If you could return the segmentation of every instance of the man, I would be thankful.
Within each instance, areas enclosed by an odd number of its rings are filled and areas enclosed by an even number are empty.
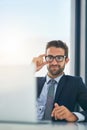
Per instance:
[[[65,65],[67,64],[69,60],[68,55],[68,48],[66,44],[62,41],[58,40],[59,41],[54,40],[47,43],[46,50],[45,54],[39,55],[41,56],[35,57],[33,59],[33,63],[34,63],[36,67],[36,71],[38,71],[45,65],[47,65],[48,72],[46,76],[47,77],[37,77],[37,107],[38,119],[40,120],[49,119],[55,121],[66,121],[70,122],[83,121],[87,121],[87,89],[81,78],[81,77],[65,75],[64,72]],[[56,82],[54,86],[55,90],[54,91],[54,99],[53,104],[51,103],[53,105],[52,108],[50,115],[50,118],[44,118],[46,109],[48,90],[48,84],[50,80],[50,79],[54,79]],[[79,112],[75,111],[74,111],[76,104],[78,104],[82,107],[82,111]],[[47,114],[48,114],[50,110],[46,113]],[[49,107],[50,109],[50,105],[49,103]]]

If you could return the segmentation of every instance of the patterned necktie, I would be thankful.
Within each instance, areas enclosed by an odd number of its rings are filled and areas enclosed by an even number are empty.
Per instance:
[[[49,87],[47,97],[46,107],[43,118],[45,120],[51,120],[51,114],[53,106],[54,99],[54,95],[55,85],[56,81],[52,79],[48,85],[49,85]]]

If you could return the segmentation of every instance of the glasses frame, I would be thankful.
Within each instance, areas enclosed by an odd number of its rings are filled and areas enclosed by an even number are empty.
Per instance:
[[[58,55],[54,56],[52,55],[49,55],[45,56],[45,59],[46,61],[51,63],[51,61],[52,63],[55,58],[56,62],[61,62],[67,57],[64,55]],[[59,57],[59,61],[58,59]],[[47,59],[48,58],[50,59]],[[60,59],[61,58],[63,59]]]

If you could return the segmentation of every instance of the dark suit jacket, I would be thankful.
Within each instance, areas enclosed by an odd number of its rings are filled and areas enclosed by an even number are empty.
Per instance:
[[[83,111],[79,112],[82,113],[85,117],[85,121],[87,121],[87,88],[83,82],[81,77],[70,76],[68,75],[64,75],[60,80],[57,88],[55,98],[54,103],[58,103],[59,105],[63,105],[67,107],[71,112],[74,112],[76,104],[78,104],[82,107]],[[38,98],[42,90],[44,84],[46,80],[46,77],[37,77],[37,96]]]

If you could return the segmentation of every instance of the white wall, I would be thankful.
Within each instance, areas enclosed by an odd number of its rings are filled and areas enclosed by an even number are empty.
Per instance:
[[[49,40],[53,40],[58,39],[65,41],[70,47],[70,24],[71,6],[71,2],[70,0],[64,1],[66,0],[42,0],[44,1],[38,0],[14,0],[16,1],[10,0],[2,0],[4,1],[0,1],[0,64],[26,64],[30,63],[33,57],[33,56],[37,56],[45,51],[45,45]],[[69,73],[69,65],[67,65],[66,72],[67,73]],[[43,76],[46,73],[43,68],[42,73]]]

